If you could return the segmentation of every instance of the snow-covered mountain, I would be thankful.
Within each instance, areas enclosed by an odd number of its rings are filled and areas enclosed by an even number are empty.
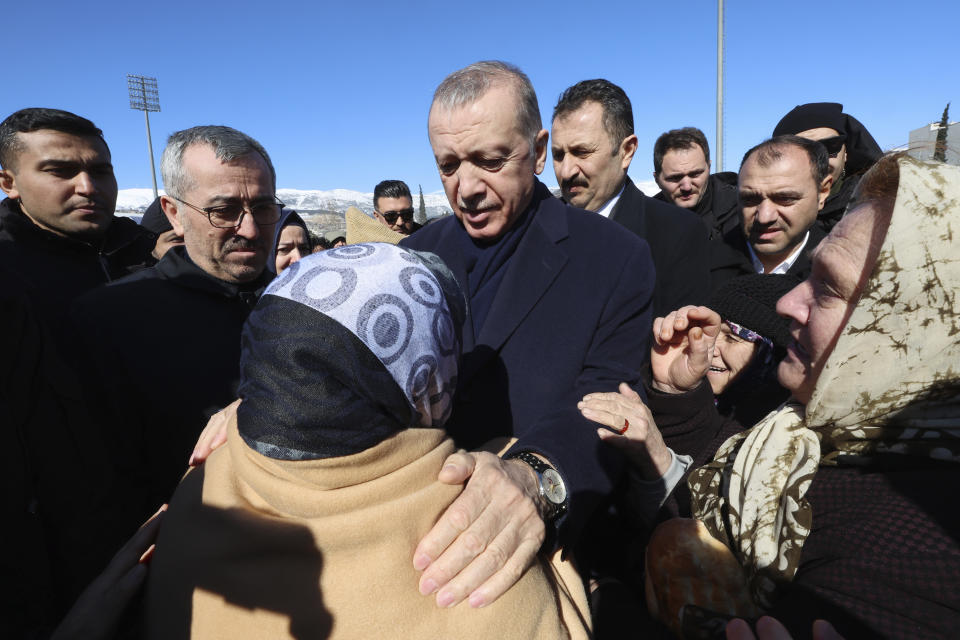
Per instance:
[[[290,207],[302,213],[331,212],[343,214],[350,205],[358,208],[369,214],[373,211],[372,194],[344,189],[322,190],[304,190],[279,188],[277,192],[278,198]],[[119,190],[116,209],[118,213],[143,213],[153,200],[152,189],[135,188]],[[443,215],[450,212],[448,202],[443,192],[424,194],[427,217]],[[418,194],[414,194],[414,207],[418,205]]]
[[[302,213],[327,212],[345,213],[347,207],[354,206],[369,214],[373,211],[372,192],[361,192],[344,189],[322,190],[303,190],[282,188],[277,190],[277,196],[290,207]],[[122,213],[143,213],[153,199],[152,188],[120,189],[117,201],[117,212]],[[451,211],[446,195],[441,191],[423,194],[428,218],[443,215]],[[648,181],[636,181],[636,185],[646,194],[652,196],[658,192],[659,188],[653,180]],[[418,204],[418,194],[414,194],[413,199],[415,208]],[[557,192],[556,186],[551,191]]]
[[[132,212],[143,213],[152,202],[154,198],[152,188],[134,188],[120,190],[117,197],[116,210],[119,213],[128,213]],[[166,193],[161,189],[160,194]]]

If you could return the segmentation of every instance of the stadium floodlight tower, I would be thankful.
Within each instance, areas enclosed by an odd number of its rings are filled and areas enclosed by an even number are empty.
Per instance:
[[[158,85],[156,78],[137,75],[127,74],[127,79],[130,104],[131,109],[144,111],[147,137],[154,197],[156,199],[158,192],[149,119],[149,112],[160,112]]]

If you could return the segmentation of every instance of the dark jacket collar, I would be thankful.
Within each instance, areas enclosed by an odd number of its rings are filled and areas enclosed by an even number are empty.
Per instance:
[[[643,211],[643,202],[645,195],[633,182],[629,176],[626,176],[619,198],[610,213],[609,219],[616,220],[624,214],[624,212],[636,210]]]
[[[801,253],[788,272],[804,279],[809,275],[809,268],[811,264],[810,254],[826,236],[825,232],[814,223],[808,230],[810,235]],[[729,232],[724,236],[724,244],[735,250],[737,254],[742,257],[745,273],[754,273],[753,265],[748,247],[748,242],[741,228],[737,227]]]
[[[23,213],[17,200],[6,197],[0,204],[0,227],[9,231],[11,235],[22,241],[48,245],[59,250],[67,250],[79,253],[99,254],[110,256],[137,242],[149,238],[151,248],[156,236],[131,220],[114,216],[107,231],[101,239],[91,242],[56,234],[37,225]]]
[[[239,299],[252,308],[273,278],[273,274],[265,269],[257,279],[248,283],[232,283],[216,278],[202,269],[191,260],[184,246],[175,246],[169,250],[154,268],[163,278],[184,287],[227,298]]]

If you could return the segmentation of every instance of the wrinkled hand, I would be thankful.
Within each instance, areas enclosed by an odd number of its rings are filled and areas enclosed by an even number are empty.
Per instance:
[[[203,430],[189,459],[188,466],[193,467],[202,464],[214,450],[225,444],[227,437],[227,431],[229,423],[236,418],[237,411],[242,399],[238,399],[212,416]]]
[[[725,631],[727,640],[793,640],[786,628],[777,620],[767,615],[757,620],[755,636],[748,623],[741,619],[734,619],[726,626]],[[816,620],[813,624],[812,640],[844,640],[831,624],[823,620]]]
[[[653,385],[656,389],[669,393],[681,393],[695,388],[706,374],[712,357],[715,343],[720,331],[720,315],[706,307],[686,306],[669,314],[664,318],[655,318],[653,325],[654,343],[651,356],[651,366],[653,377]]]
[[[413,558],[414,568],[423,572],[419,584],[420,594],[427,595],[436,592],[437,606],[450,607],[469,597],[470,607],[481,607],[491,603],[517,582],[533,561],[545,538],[545,526],[537,504],[539,488],[534,471],[521,461],[501,459],[490,453],[461,451],[448,457],[438,477],[439,481],[448,484],[467,483],[463,491],[418,545]]]
[[[167,505],[163,505],[134,535],[115,555],[102,573],[94,579],[79,597],[64,619],[51,636],[51,640],[86,639],[93,640],[113,638],[122,615],[142,585],[147,575],[147,565],[155,547],[154,543]]]
[[[644,479],[653,480],[661,478],[668,470],[672,461],[672,455],[666,446],[649,410],[638,394],[625,383],[620,383],[618,393],[592,393],[585,396],[577,405],[584,417],[615,430],[598,429],[598,435],[602,440],[622,450]]]

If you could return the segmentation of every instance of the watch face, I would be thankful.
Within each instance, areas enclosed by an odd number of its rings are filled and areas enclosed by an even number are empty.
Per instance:
[[[552,503],[558,505],[563,504],[566,499],[567,494],[565,486],[559,473],[553,469],[547,469],[542,474],[543,485],[545,497]]]

